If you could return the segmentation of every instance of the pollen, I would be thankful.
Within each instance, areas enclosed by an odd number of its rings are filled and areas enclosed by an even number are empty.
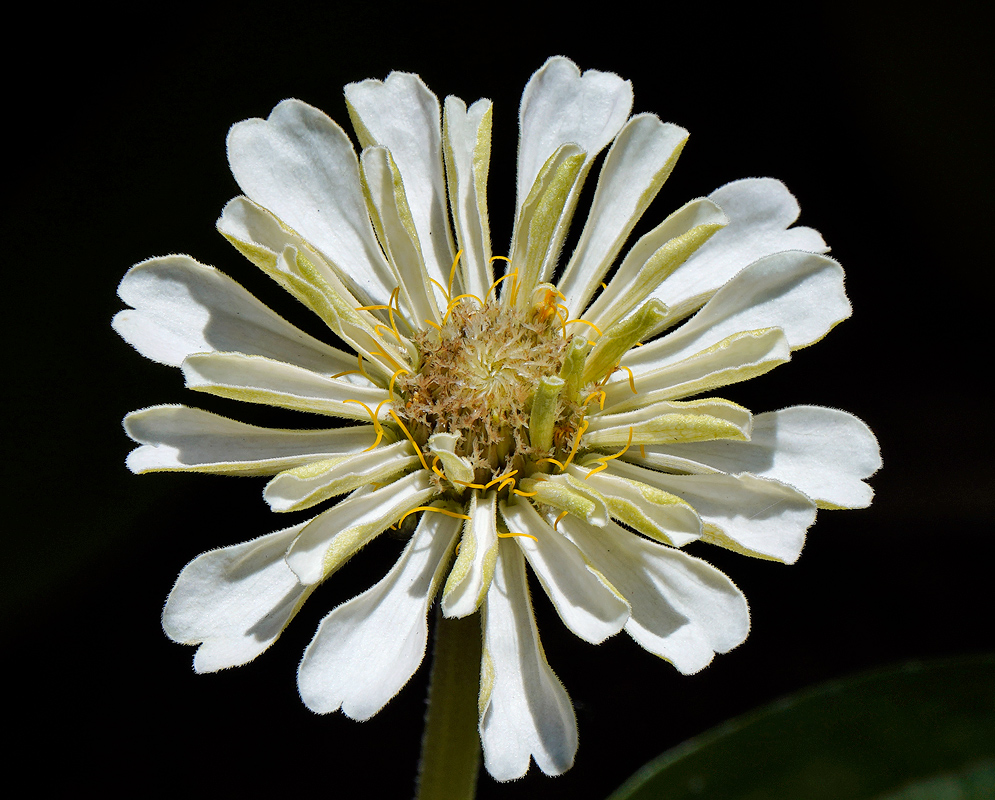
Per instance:
[[[458,437],[455,453],[468,461],[474,469],[474,484],[484,485],[517,472],[520,478],[535,472],[537,461],[555,455],[556,447],[543,452],[534,446],[528,431],[533,400],[542,379],[560,374],[569,339],[563,337],[561,320],[550,311],[551,301],[525,311],[498,302],[486,303],[475,297],[453,298],[443,324],[420,332],[414,337],[418,356],[416,369],[395,375],[396,411],[415,444],[427,455],[426,443],[433,434],[448,433]],[[563,430],[572,446],[584,411],[580,405],[564,400],[556,408],[557,429]],[[462,491],[468,484],[451,483],[454,491]],[[498,486],[513,486],[515,480],[506,480]]]

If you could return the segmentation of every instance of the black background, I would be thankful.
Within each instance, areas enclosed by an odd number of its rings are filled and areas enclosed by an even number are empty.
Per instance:
[[[128,474],[121,416],[149,404],[186,402],[254,422],[294,427],[298,417],[185,393],[179,372],[144,360],[110,330],[117,282],[130,265],[150,256],[182,251],[222,269],[302,327],[320,336],[321,328],[234,251],[212,227],[224,203],[239,192],[225,164],[224,137],[232,122],[266,114],[284,96],[307,100],[347,126],[342,85],[395,70],[418,71],[435,93],[496,102],[489,210],[496,253],[510,237],[519,96],[530,74],[554,53],[633,80],[636,112],[652,111],[692,132],[681,160],[637,234],[689,199],[736,178],[765,174],[784,180],[803,206],[800,222],[820,229],[846,271],[854,317],[774,373],[725,393],[757,411],[810,402],[847,409],[867,421],[879,436],[885,463],[870,510],[820,513],[799,563],[790,567],[692,546],[732,577],[750,599],[754,629],[745,644],[688,678],[620,636],[596,648],[567,634],[537,587],[533,593],[546,654],[576,703],[581,742],[574,770],[553,780],[533,769],[525,780],[504,786],[482,776],[480,798],[603,798],[649,758],[719,723],[805,686],[889,663],[995,650],[990,579],[993,496],[989,329],[991,314],[991,66],[973,5],[950,3],[928,15],[897,6],[827,4],[806,10],[601,6],[594,12],[541,6],[328,3],[318,8],[241,4],[204,12],[163,5],[115,17],[77,10],[49,18],[34,10],[6,53],[7,196],[5,453],[7,498],[2,616],[8,715],[20,766],[43,763],[42,781],[131,793],[158,786],[192,795],[302,793],[411,795],[428,674],[426,668],[371,722],[314,716],[298,701],[295,665],[323,614],[381,577],[402,543],[383,536],[317,592],[278,643],[251,666],[199,677],[190,668],[193,650],[167,641],[159,626],[160,609],[180,568],[198,552],[251,538],[290,523],[267,512],[260,479]]]

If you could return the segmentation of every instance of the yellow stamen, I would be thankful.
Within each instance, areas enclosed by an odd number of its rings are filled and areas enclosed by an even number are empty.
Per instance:
[[[379,444],[383,437],[383,430],[377,415],[385,400],[379,404],[376,412],[372,411],[364,402],[353,399],[347,399],[342,403],[357,403],[363,407],[370,416],[374,426],[376,434],[376,439],[373,445],[361,452],[368,452],[376,448]]]
[[[390,306],[397,305],[397,312],[400,317],[399,302],[399,295],[400,287],[396,287],[391,296],[391,299],[388,304],[388,314],[392,330],[400,343],[401,339],[394,317],[395,310]]]
[[[466,520],[472,519],[467,515],[436,507],[428,506],[418,506],[405,513],[398,521],[397,525],[400,526],[400,525],[406,517],[419,511],[430,511],[443,514],[455,518]]]
[[[453,284],[456,272],[457,265],[460,258],[463,252],[463,249],[460,249],[456,254],[455,258],[452,265],[451,272],[449,280],[449,290],[447,294],[451,295],[452,289]]]
[[[579,318],[574,319],[570,320],[565,324],[579,323],[587,325],[594,329],[595,332],[600,336],[602,335],[602,331],[593,323],[586,320]]]
[[[515,489],[510,490],[515,494],[519,496],[526,497],[532,497],[537,495],[539,491],[527,492]]]
[[[629,383],[631,389],[634,394],[638,394],[634,384],[634,378],[633,373],[631,369],[622,365],[617,365],[616,370],[620,369],[625,370],[628,374]]]
[[[444,480],[453,483],[437,465],[439,463],[440,457],[435,455],[431,468],[433,472],[434,472]]]
[[[429,325],[435,328],[441,332],[442,330],[441,326],[438,324],[426,318],[424,321]]]
[[[502,482],[518,473],[517,469],[509,473],[505,474],[493,479],[485,485],[484,489],[488,489],[496,483]],[[501,487],[500,486],[498,490],[499,492]]]
[[[429,278],[430,282],[434,283],[443,293],[445,296],[448,303],[450,297],[449,293],[444,286],[433,278]]]
[[[397,339],[398,343],[401,343],[401,338],[398,332],[393,328],[389,326],[382,324],[374,324],[374,331],[379,335],[379,329],[384,329],[394,334]]]
[[[389,395],[392,397],[394,396],[393,391],[394,384],[396,379],[399,375],[403,373],[410,374],[408,370],[402,368],[394,372],[389,382],[388,391]]]
[[[538,538],[534,535],[525,533],[517,532],[510,532],[506,533],[498,533],[497,536],[499,538],[522,537],[526,537],[532,539],[538,543]]]
[[[556,459],[552,458],[544,458],[538,460],[534,463],[538,464],[536,465],[546,462],[552,463],[559,467],[560,471],[563,471],[565,465]]]
[[[583,420],[581,429],[577,432],[572,449],[568,457],[563,464],[561,471],[570,463],[576,453],[581,438],[589,426],[589,422],[587,420]]]
[[[461,481],[457,479],[450,479],[450,483],[461,485],[470,488],[484,490],[487,488],[485,485],[467,482]]]
[[[411,442],[425,470],[429,472],[429,468],[422,454],[421,449],[414,440],[410,433],[393,409],[389,411],[405,435]]]
[[[400,364],[391,356],[387,353],[379,350],[371,350],[369,355],[378,355],[383,357],[389,361],[391,366],[392,366],[396,369],[401,369]]]
[[[630,425],[627,443],[622,450],[614,454],[602,457],[596,460],[599,462],[599,466],[592,470],[585,476],[585,480],[591,476],[607,468],[608,466],[607,461],[620,457],[628,450],[631,445],[633,436],[633,429]]]
[[[553,526],[555,532],[559,523],[562,519],[568,515],[569,511],[564,511],[557,516],[555,520]]]
[[[480,298],[472,294],[461,294],[451,300],[448,305],[446,314],[443,320],[444,325],[449,315],[455,307],[459,300],[463,298],[471,298],[478,301],[482,307],[486,305]]]
[[[362,374],[360,370],[350,370],[342,372],[333,375],[329,377],[332,379],[336,379],[342,376],[350,374]]]
[[[491,291],[494,291],[498,284],[507,278],[517,276],[517,270],[503,276],[492,283],[488,291],[485,295],[485,300],[488,294],[489,295]],[[491,259],[492,261],[497,258],[505,258],[496,256]]]
[[[514,487],[516,482],[514,478],[510,477],[506,477],[498,486],[497,492],[500,492],[508,483],[512,487],[510,491],[514,491]]]
[[[606,397],[606,391],[598,389],[590,393],[581,405],[587,406],[592,398],[599,396],[600,409],[603,410]]]

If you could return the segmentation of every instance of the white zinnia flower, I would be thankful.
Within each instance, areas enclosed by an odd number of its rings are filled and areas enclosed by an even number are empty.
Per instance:
[[[205,553],[184,568],[166,604],[162,624],[174,641],[199,645],[194,668],[204,673],[246,663],[271,646],[313,590],[373,538],[393,526],[414,530],[402,555],[381,582],[326,615],[300,665],[298,686],[307,707],[363,720],[378,712],[417,670],[426,649],[427,612],[440,590],[443,614],[457,618],[481,611],[483,646],[479,727],[487,770],[500,781],[522,776],[532,759],[549,775],[571,767],[578,737],[571,701],[542,653],[527,587],[526,561],[570,631],[594,644],[624,629],[641,646],[690,674],[745,640],[750,625],[745,598],[724,574],[679,549],[697,538],[759,558],[795,562],[818,509],[866,507],[872,492],[862,481],[881,465],[876,441],[865,424],[845,412],[807,405],[757,415],[711,391],[762,374],[819,339],[850,314],[841,271],[816,230],[793,226],[798,203],[781,183],[767,178],[734,182],[677,210],[618,257],[624,242],[674,166],[688,132],[649,113],[631,116],[631,84],[610,73],[580,71],[566,58],[552,58],[530,79],[522,98],[515,229],[507,260],[492,256],[486,200],[492,103],[439,102],[416,75],[399,73],[346,86],[345,95],[362,151],[358,159],[345,131],[320,111],[295,99],[281,102],[267,118],[237,123],[227,139],[231,170],[245,194],[226,205],[217,226],[236,248],[320,317],[355,355],[320,342],[287,323],[218,270],[177,254],[140,263],[121,281],[120,297],[133,308],[117,314],[113,326],[140,354],[182,369],[188,388],[221,396],[350,419],[357,425],[300,431],[263,429],[185,406],[156,406],[127,415],[124,427],[139,446],[126,462],[135,473],[176,470],[273,476],[263,493],[274,512],[308,509],[339,495],[346,497],[308,520],[251,541]],[[584,179],[598,153],[610,144],[578,244],[561,269],[559,255]]]

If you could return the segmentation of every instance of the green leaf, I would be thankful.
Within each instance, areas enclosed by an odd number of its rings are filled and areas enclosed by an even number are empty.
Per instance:
[[[684,798],[721,798],[725,800],[976,800],[995,797],[995,656],[988,655],[926,664],[915,663],[825,684],[726,723],[667,752],[637,771],[609,800],[680,800]]]

